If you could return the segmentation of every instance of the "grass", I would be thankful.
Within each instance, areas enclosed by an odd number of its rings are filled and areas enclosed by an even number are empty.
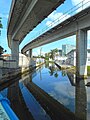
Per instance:
[[[72,68],[67,68],[67,71],[72,73],[76,73],[76,67],[74,66],[70,67]],[[90,76],[90,66],[87,66],[87,75]]]
[[[87,73],[90,77],[90,66],[87,66]]]

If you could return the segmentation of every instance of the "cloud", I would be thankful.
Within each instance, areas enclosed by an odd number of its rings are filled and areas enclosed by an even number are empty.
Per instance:
[[[85,8],[90,6],[90,0],[83,0],[83,3],[82,0],[71,0],[73,5],[77,7],[75,7],[71,10],[67,12],[66,14],[64,14],[56,11],[52,12],[48,17],[46,24],[48,27],[53,27],[65,20],[71,16],[81,11],[82,9],[85,9]],[[78,4],[78,5],[77,5]],[[76,5],[77,5],[77,6]]]
[[[0,17],[3,18],[8,19],[8,14],[1,14],[0,12]]]
[[[46,25],[49,27],[53,27],[60,23],[66,19],[70,17],[70,15],[69,14],[65,14],[55,11],[53,12],[48,16],[48,21],[47,19]]]
[[[40,48],[41,47],[34,49],[33,53],[33,57],[34,56],[40,55],[40,50],[41,50],[41,55],[45,55],[45,51],[44,53],[43,49],[41,49],[42,47]]]
[[[47,17],[52,20],[55,20],[64,14],[62,13],[60,13],[56,11],[53,12]]]

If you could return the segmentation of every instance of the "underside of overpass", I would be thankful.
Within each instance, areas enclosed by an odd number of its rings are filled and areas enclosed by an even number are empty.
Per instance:
[[[7,33],[8,39],[8,44],[11,49],[11,41],[14,40],[19,41],[19,45],[21,42],[27,34],[31,31],[43,20],[53,11],[66,0],[12,0],[12,2],[9,16],[8,25],[8,29]]]
[[[8,41],[8,45],[11,49],[12,60],[15,60],[17,64],[17,68],[18,67],[19,57],[19,45],[28,33],[31,31],[43,20],[52,12],[59,6],[63,3],[64,3],[65,0],[12,0],[12,2],[9,16],[8,23],[7,33]]]

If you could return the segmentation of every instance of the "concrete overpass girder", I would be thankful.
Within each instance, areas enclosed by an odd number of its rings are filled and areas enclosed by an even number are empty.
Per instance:
[[[57,27],[56,29],[57,25],[54,29],[56,30],[53,32],[52,33],[53,29],[53,28],[45,33],[39,37],[32,41],[28,44],[22,49],[23,52],[28,50],[28,48],[31,49],[38,47],[42,45],[56,41],[70,36],[73,35],[75,35],[77,31],[77,30],[82,29],[84,29],[89,30],[90,28],[90,13],[89,11],[85,16],[81,17],[80,17],[74,21],[69,22],[68,24],[62,27],[60,27],[63,23],[63,22],[57,26],[61,28],[57,29]],[[50,32],[50,34],[47,33]],[[38,45],[37,43],[38,40]],[[90,7],[89,10],[90,11]],[[64,22],[65,24],[65,21]],[[47,35],[44,35],[45,34]]]
[[[28,33],[34,28],[45,18],[57,7],[62,4],[65,0],[50,0],[52,1],[46,0],[26,0],[28,1],[24,0],[17,0],[12,4],[14,4],[12,9],[11,10],[10,16],[8,24],[8,36],[12,35],[10,36],[12,37],[8,40],[13,39],[19,40],[19,43],[21,43],[21,42]],[[11,43],[12,42],[9,42],[9,47]]]

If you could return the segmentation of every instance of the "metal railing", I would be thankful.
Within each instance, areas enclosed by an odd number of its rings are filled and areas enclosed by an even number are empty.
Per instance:
[[[74,15],[78,13],[86,8],[90,7],[90,0],[86,1],[88,0],[84,0],[78,4],[66,12],[62,15],[60,16],[47,26],[42,29],[43,30],[38,31],[35,35],[31,37],[31,41],[33,41],[33,40],[41,35],[52,28],[64,21]]]

